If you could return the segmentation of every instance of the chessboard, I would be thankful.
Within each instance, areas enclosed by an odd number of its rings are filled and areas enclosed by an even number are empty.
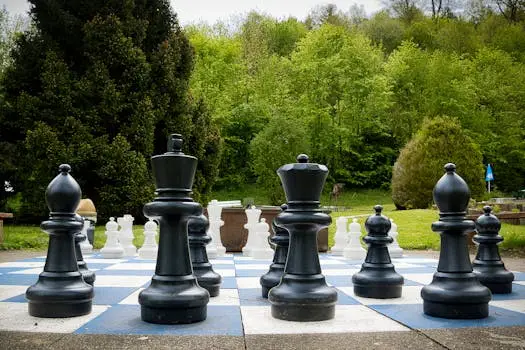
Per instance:
[[[139,292],[149,284],[155,268],[155,261],[136,258],[106,259],[95,253],[84,257],[88,267],[96,272],[95,293],[92,313],[86,316],[57,319],[36,318],[29,315],[25,292],[28,287],[36,282],[45,262],[45,256],[0,264],[0,330],[86,334],[177,335],[221,335],[242,336],[252,334],[293,334],[408,331],[412,329],[525,326],[525,273],[515,272],[512,294],[494,295],[489,305],[489,318],[475,320],[453,320],[430,317],[424,314],[420,292],[423,286],[430,283],[437,266],[437,260],[415,256],[408,256],[392,260],[398,272],[405,277],[402,297],[395,299],[371,299],[354,296],[351,275],[360,270],[361,262],[348,260],[327,254],[320,254],[320,261],[327,283],[338,289],[338,302],[334,319],[320,322],[290,322],[272,318],[269,300],[261,298],[260,276],[268,271],[270,261],[252,259],[238,254],[231,254],[211,260],[215,271],[223,277],[220,295],[209,300],[207,318],[204,322],[182,325],[162,325],[143,322],[140,317]]]

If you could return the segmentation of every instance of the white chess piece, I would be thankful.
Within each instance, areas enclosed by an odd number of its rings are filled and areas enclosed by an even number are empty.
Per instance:
[[[393,242],[389,245],[388,246],[388,250],[391,258],[401,258],[403,255],[403,250],[399,245],[397,238],[398,234],[397,230],[398,228],[397,224],[394,223],[393,219],[390,219],[391,223],[391,228],[388,234],[393,238]]]
[[[103,258],[113,259],[114,258],[121,258],[124,254],[124,250],[118,240],[119,231],[118,230],[119,225],[115,222],[113,217],[111,217],[109,222],[106,225],[106,230],[105,235],[106,233],[107,238],[106,242],[104,246],[100,251]]]
[[[144,234],[145,238],[144,242],[142,246],[138,251],[139,257],[143,259],[157,259],[158,246],[155,239],[157,232],[157,225],[154,221],[150,219],[144,226]]]
[[[349,240],[347,245],[343,251],[343,255],[346,259],[355,260],[363,260],[366,256],[367,252],[362,246],[360,242],[361,238],[360,239],[361,233],[361,226],[354,217],[352,222],[349,226]]]
[[[346,246],[348,242],[348,234],[347,230],[348,218],[341,216],[336,219],[336,231],[334,239],[335,243],[331,250],[332,255],[341,256],[343,255],[343,251]]]
[[[266,222],[266,218],[262,218],[260,222],[256,224],[254,228],[255,238],[253,245],[250,251],[250,255],[255,259],[272,259],[274,252],[270,247],[268,242],[269,232],[269,226]]]
[[[134,236],[133,235],[133,222],[134,218],[130,215],[126,214],[121,221],[120,226],[121,224],[121,230],[119,233],[119,240],[124,250],[124,256],[128,257],[132,257],[136,255],[137,251],[136,247],[133,243]]]
[[[257,241],[256,232],[256,226],[259,222],[262,211],[254,206],[245,210],[247,218],[247,222],[243,227],[248,230],[248,236],[247,241],[245,245],[242,249],[243,256],[251,256],[251,250],[256,247],[255,242]]]
[[[226,249],[222,244],[221,240],[220,231],[220,227],[224,225],[224,221],[221,220],[222,207],[219,205],[217,200],[213,200],[208,204],[207,209],[209,224],[208,235],[213,239],[206,247],[207,254],[209,258],[214,258],[224,256]]]
[[[85,238],[81,241],[80,240],[79,244],[82,254],[85,254],[92,253],[93,249],[93,247],[90,243],[88,239],[88,229],[90,225],[91,224],[89,220],[84,220],[84,224],[82,230],[82,234]]]

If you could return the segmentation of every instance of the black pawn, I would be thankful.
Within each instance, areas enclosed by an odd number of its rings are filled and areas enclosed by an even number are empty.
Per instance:
[[[507,294],[512,292],[512,282],[514,279],[514,274],[506,269],[501,259],[498,248],[498,244],[504,240],[499,234],[501,224],[497,217],[491,214],[492,208],[488,206],[483,207],[484,214],[479,217],[476,222],[476,229],[477,233],[472,240],[479,244],[476,257],[472,264],[474,272],[482,284],[489,288],[493,294]]]
[[[277,225],[284,227],[290,234],[290,244],[284,274],[279,285],[271,289],[267,295],[271,305],[272,316],[278,319],[293,321],[318,321],[332,319],[335,314],[335,307],[337,300],[337,293],[335,288],[328,286],[322,273],[317,248],[317,233],[330,224],[331,218],[320,209],[319,200],[328,172],[327,166],[308,162],[308,157],[302,154],[297,157],[298,163],[283,165],[277,172],[284,188],[288,204],[288,208],[277,216]]]
[[[82,228],[83,224],[75,218],[75,212],[81,197],[81,191],[79,185],[69,174],[71,169],[69,165],[65,164],[59,166],[60,174],[51,181],[47,188],[45,195],[50,214],[49,220],[42,222],[41,227],[50,236],[45,266],[36,283],[27,289],[26,296],[29,302],[29,315],[39,317],[59,318],[79,316],[89,314],[92,309],[93,287],[85,282],[78,268],[76,259],[74,237]]]
[[[433,191],[434,201],[439,209],[440,220],[432,224],[432,230],[441,234],[441,247],[438,267],[431,284],[423,287],[421,294],[423,301],[424,313],[431,316],[454,319],[471,319],[484,318],[488,316],[488,304],[491,299],[491,291],[480,283],[473,271],[469,256],[466,233],[474,231],[475,225],[472,220],[466,220],[466,211],[470,197],[470,191],[465,181],[455,173],[456,165],[449,163],[444,166],[446,172],[436,184]]]
[[[360,271],[352,276],[355,295],[368,298],[384,299],[401,297],[404,278],[396,272],[394,266],[391,261],[387,245],[393,242],[393,238],[387,235],[392,225],[390,220],[381,214],[383,208],[379,205],[374,206],[375,214],[367,218],[365,225],[367,235],[363,239],[368,246],[367,255]]]
[[[188,226],[191,216],[199,216],[202,212],[202,207],[190,197],[197,164],[197,158],[181,153],[182,141],[181,135],[172,134],[168,142],[168,153],[151,157],[152,169],[156,184],[156,191],[157,197],[151,202],[146,204],[143,210],[146,217],[156,220],[160,225],[159,243],[156,269],[150,285],[139,294],[139,302],[141,306],[141,319],[147,322],[162,324],[175,324],[199,322],[205,320],[207,315],[207,304],[209,300],[209,292],[198,285],[197,280],[193,274],[188,244]]]
[[[81,273],[83,277],[85,282],[91,285],[93,285],[96,277],[94,272],[88,269],[87,264],[84,260],[80,245],[80,241],[81,242],[87,239],[87,235],[80,231],[75,236],[75,249],[76,257],[78,268]],[[75,216],[77,220],[83,224],[84,222],[83,218],[77,214]]]
[[[277,226],[275,218],[272,223],[274,235],[271,239],[271,242],[275,244],[275,250],[273,259],[273,263],[269,266],[269,271],[260,278],[260,283],[262,287],[262,297],[267,299],[269,290],[279,284],[284,273],[287,258],[290,239],[288,231],[285,228]],[[282,212],[286,211],[287,205],[284,203],[281,207]]]
[[[188,227],[188,236],[190,253],[193,272],[197,280],[199,285],[207,290],[212,298],[219,295],[222,278],[219,274],[214,271],[210,262],[209,262],[206,250],[206,245],[211,242],[211,237],[207,233],[209,222],[207,218],[202,214],[198,216],[190,219]]]

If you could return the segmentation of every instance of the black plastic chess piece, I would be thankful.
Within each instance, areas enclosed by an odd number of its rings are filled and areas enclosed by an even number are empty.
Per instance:
[[[424,313],[431,316],[454,319],[469,319],[484,318],[488,316],[488,304],[491,299],[491,291],[480,283],[473,271],[469,256],[466,233],[474,230],[475,226],[473,220],[466,220],[466,210],[470,197],[470,191],[466,183],[456,172],[456,165],[449,163],[444,166],[446,172],[436,184],[433,191],[433,198],[440,212],[440,219],[432,224],[432,230],[441,234],[441,247],[438,267],[431,284],[423,287],[421,294],[423,301]]]
[[[318,321],[332,319],[335,314],[335,307],[337,300],[337,293],[335,288],[328,286],[322,273],[317,250],[317,233],[330,224],[331,218],[320,209],[319,200],[328,172],[327,167],[319,164],[309,163],[306,155],[302,154],[297,157],[298,163],[282,165],[277,171],[283,186],[289,207],[277,216],[277,225],[284,227],[290,234],[290,244],[284,274],[279,285],[269,291],[268,298],[271,304],[272,316],[278,319],[293,321]]]
[[[285,228],[277,226],[275,217],[272,224],[274,235],[270,240],[275,246],[273,261],[269,268],[269,271],[260,278],[260,283],[262,287],[262,297],[267,299],[269,290],[279,284],[284,273],[287,258],[290,239],[288,231]],[[287,205],[285,204],[281,205],[281,212],[286,211]]]
[[[501,224],[497,217],[491,214],[492,208],[488,206],[483,207],[484,213],[476,221],[476,229],[477,233],[472,240],[479,244],[476,257],[472,264],[474,272],[481,283],[490,289],[493,294],[507,294],[512,292],[512,282],[514,279],[514,274],[506,269],[501,259],[498,248],[498,244],[504,240],[499,234]]]
[[[367,255],[360,271],[352,276],[355,295],[363,297],[380,299],[397,298],[401,297],[404,278],[396,272],[394,266],[391,261],[387,245],[393,242],[393,238],[388,235],[391,225],[390,220],[381,214],[383,208],[379,205],[374,206],[375,214],[367,218],[365,225],[368,234],[363,239],[368,246]]]
[[[73,317],[88,314],[92,311],[93,287],[85,282],[78,268],[75,251],[74,235],[82,229],[83,224],[75,218],[75,212],[81,197],[81,191],[79,185],[69,173],[71,169],[69,165],[63,163],[59,168],[60,174],[54,178],[48,186],[45,195],[50,214],[49,220],[42,222],[41,228],[50,235],[48,250],[45,266],[36,283],[27,289],[26,296],[29,302],[29,314],[33,316],[54,318]]]
[[[88,238],[84,232],[80,231],[75,236],[75,249],[76,257],[78,268],[81,273],[83,277],[85,282],[91,285],[93,285],[96,277],[95,272],[88,269],[87,264],[84,260],[80,245],[80,241],[81,242]],[[80,215],[76,214],[75,218],[84,225],[84,219]]]
[[[209,222],[207,218],[201,212],[201,215],[190,219],[188,227],[188,236],[190,253],[193,272],[197,280],[199,285],[207,290],[212,298],[219,295],[222,278],[219,274],[214,271],[210,262],[209,262],[205,246],[211,242],[211,237],[207,233]]]
[[[191,216],[199,216],[202,212],[202,207],[190,197],[197,164],[197,158],[182,153],[182,137],[178,134],[172,134],[168,141],[168,153],[151,157],[152,169],[156,184],[156,191],[157,197],[151,202],[146,204],[143,210],[146,217],[154,219],[159,223],[160,229],[158,253],[156,269],[150,285],[139,294],[139,300],[142,320],[153,323],[166,324],[192,323],[205,320],[207,315],[208,291],[198,285],[197,280],[193,274],[188,244],[188,223]]]

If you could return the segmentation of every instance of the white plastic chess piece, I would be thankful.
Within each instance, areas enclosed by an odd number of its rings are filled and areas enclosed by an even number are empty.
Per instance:
[[[363,260],[366,256],[367,252],[362,246],[360,242],[361,232],[361,226],[354,217],[352,222],[349,226],[349,240],[347,245],[343,251],[343,255],[346,259],[355,260]]]
[[[221,240],[220,231],[220,227],[224,225],[224,221],[221,220],[222,207],[219,205],[217,200],[213,200],[208,204],[207,209],[209,224],[208,235],[213,239],[206,247],[207,254],[209,258],[214,258],[224,256],[226,249],[222,244]]]
[[[88,237],[88,229],[90,225],[91,224],[89,220],[84,220],[84,224],[82,230],[82,234],[85,238],[83,240],[79,242],[79,244],[82,254],[85,254],[92,253],[93,249],[93,247],[90,243]]]
[[[251,256],[251,250],[256,247],[255,241],[257,241],[256,232],[256,225],[258,225],[259,221],[262,211],[254,206],[245,210],[247,218],[247,222],[243,227],[248,230],[248,236],[246,244],[242,249],[243,256]]]
[[[399,245],[398,240],[397,242],[398,231],[397,233],[398,228],[397,224],[394,223],[393,219],[390,219],[391,223],[391,228],[388,234],[393,238],[393,242],[389,245],[388,246],[388,250],[391,258],[401,258],[403,255],[403,250]]]
[[[154,221],[150,219],[144,226],[144,234],[145,238],[144,242],[142,246],[138,251],[139,257],[143,259],[157,259],[158,246],[156,242],[157,225]]]
[[[124,254],[124,250],[118,240],[119,231],[118,230],[119,225],[115,222],[113,217],[111,217],[109,222],[106,225],[106,230],[105,235],[106,233],[107,238],[106,242],[104,246],[100,251],[103,258],[113,259],[114,258],[121,258]]]
[[[348,242],[348,234],[347,230],[348,218],[341,216],[336,219],[336,231],[334,239],[335,243],[331,250],[332,255],[341,256],[343,255],[343,251],[346,246]]]
[[[268,242],[268,238],[270,234],[269,230],[269,226],[266,222],[266,218],[262,218],[260,222],[256,224],[254,228],[255,238],[253,245],[250,251],[250,255],[255,259],[272,259],[274,252],[270,247]]]
[[[134,236],[133,235],[133,223],[134,219],[131,215],[127,214],[122,218],[120,225],[121,225],[121,230],[119,233],[119,240],[124,250],[124,256],[128,257],[132,257],[136,255],[137,251],[136,247],[133,243]],[[118,217],[117,222],[119,218]]]

